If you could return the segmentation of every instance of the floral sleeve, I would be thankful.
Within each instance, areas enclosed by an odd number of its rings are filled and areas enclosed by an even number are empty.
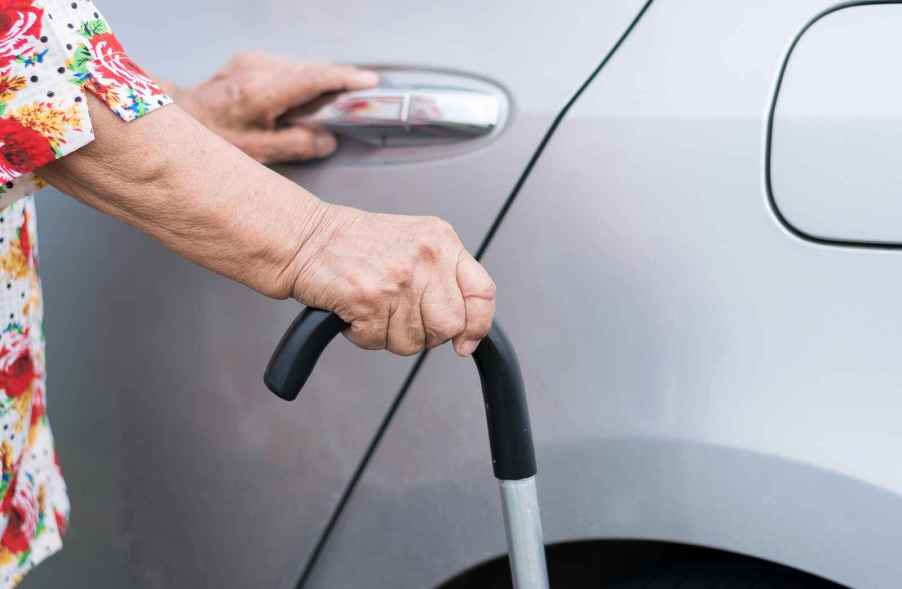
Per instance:
[[[0,523],[0,589],[10,589],[18,584],[27,571],[62,547],[62,536],[70,519],[70,506],[47,415],[45,389],[46,370],[42,293],[40,281],[34,198],[24,198],[42,185],[35,171],[91,142],[94,138],[86,97],[89,91],[127,122],[171,102],[156,83],[128,57],[105,21],[90,0],[0,0]]]
[[[125,121],[133,120],[171,102],[154,80],[130,59],[95,5],[90,0],[0,0],[0,209],[41,187],[41,180],[32,173],[41,166],[66,155],[91,142],[94,137],[85,97],[86,90],[95,95]]]

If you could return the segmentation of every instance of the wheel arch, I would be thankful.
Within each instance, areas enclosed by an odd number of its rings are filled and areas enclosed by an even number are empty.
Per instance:
[[[554,544],[547,547],[547,556],[552,582],[555,586],[582,587],[588,582],[594,587],[607,587],[614,583],[625,582],[639,578],[654,570],[665,570],[683,566],[713,566],[755,571],[767,570],[792,576],[794,580],[805,581],[805,587],[821,589],[841,589],[841,586],[810,574],[775,563],[739,554],[703,547],[657,541],[595,539]],[[469,589],[475,587],[486,589],[502,589],[510,586],[509,566],[506,556],[500,556],[480,563],[442,583],[438,589]]]
[[[900,574],[893,549],[902,541],[902,498],[892,492],[837,471],[759,451],[679,439],[652,437],[602,437],[565,444],[539,444],[539,486],[551,569],[575,565],[573,561],[604,548],[608,561],[674,563],[684,558],[759,562],[799,571],[853,588],[885,586]],[[451,574],[442,589],[460,589],[454,579],[480,578],[506,566],[505,555],[498,551]],[[462,471],[472,473],[474,487],[483,469],[474,464]],[[461,471],[447,481],[449,486],[460,488]],[[466,501],[474,510],[480,498],[471,495]]]
[[[893,555],[902,538],[902,497],[888,490],[837,471],[758,450],[663,437],[607,437],[562,444],[540,445],[539,452],[539,484],[546,525],[546,540],[552,544],[586,541],[643,541],[694,546],[753,557],[808,572],[853,587],[882,586],[902,574]]]

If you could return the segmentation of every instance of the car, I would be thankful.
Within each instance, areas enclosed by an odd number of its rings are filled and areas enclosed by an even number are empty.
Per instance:
[[[339,154],[321,162],[276,169],[327,200],[374,210],[439,216],[448,219],[497,280],[499,319],[517,347],[529,397],[539,465],[538,482],[553,586],[581,587],[791,587],[887,589],[902,580],[902,476],[898,467],[902,371],[902,201],[898,198],[902,97],[896,61],[902,50],[902,7],[895,2],[656,0],[534,2],[272,1],[263,3],[160,0],[152,5],[110,4],[103,10],[134,58],[164,79],[196,83],[234,52],[258,48],[291,56],[366,64],[381,70],[389,103],[452,99],[487,104],[480,119],[428,120],[419,128],[389,106],[385,121],[348,120]],[[75,509],[66,550],[33,573],[30,586],[286,588],[386,587],[395,589],[505,587],[505,543],[476,371],[446,347],[410,359],[360,351],[344,340],[331,345],[300,399],[290,405],[267,393],[260,378],[271,351],[300,306],[294,302],[273,302],[179,259],[145,236],[50,192],[38,197],[47,313],[50,407]]]

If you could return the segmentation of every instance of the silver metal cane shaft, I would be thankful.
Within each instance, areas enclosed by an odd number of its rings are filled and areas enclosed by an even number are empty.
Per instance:
[[[515,589],[548,589],[549,585],[543,539],[543,533],[537,496],[535,476],[519,480],[499,480],[513,585]]]
[[[514,589],[548,589],[549,585],[535,482],[537,468],[524,384],[515,350],[500,326],[494,322],[489,333],[474,352],[473,358],[480,376],[486,413],[493,470],[500,487]],[[347,325],[338,315],[308,307],[295,319],[278,344],[265,371],[264,380],[270,391],[290,402],[296,398],[313,370],[320,355],[328,345]]]

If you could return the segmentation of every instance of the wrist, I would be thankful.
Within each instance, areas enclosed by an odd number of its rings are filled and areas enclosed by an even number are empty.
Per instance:
[[[291,263],[289,272],[291,287],[291,297],[307,304],[313,304],[320,289],[314,284],[323,277],[318,275],[318,270],[322,264],[322,259],[336,235],[351,225],[360,221],[368,214],[364,211],[349,207],[319,201],[316,212],[311,217],[304,238]]]
[[[191,116],[197,120],[202,121],[193,99],[192,87],[188,87],[180,86],[173,82],[167,81],[161,81],[160,85],[163,90],[173,101],[176,104]]]
[[[240,249],[243,253],[241,265],[245,268],[246,278],[240,281],[266,296],[278,299],[294,297],[298,275],[316,247],[313,243],[320,239],[322,225],[331,214],[332,205],[324,202],[304,189],[292,184],[292,189],[277,193],[271,191],[266,213],[258,217],[255,213],[245,212],[258,218],[252,221],[243,223],[241,228],[235,231],[235,237],[241,241]]]

